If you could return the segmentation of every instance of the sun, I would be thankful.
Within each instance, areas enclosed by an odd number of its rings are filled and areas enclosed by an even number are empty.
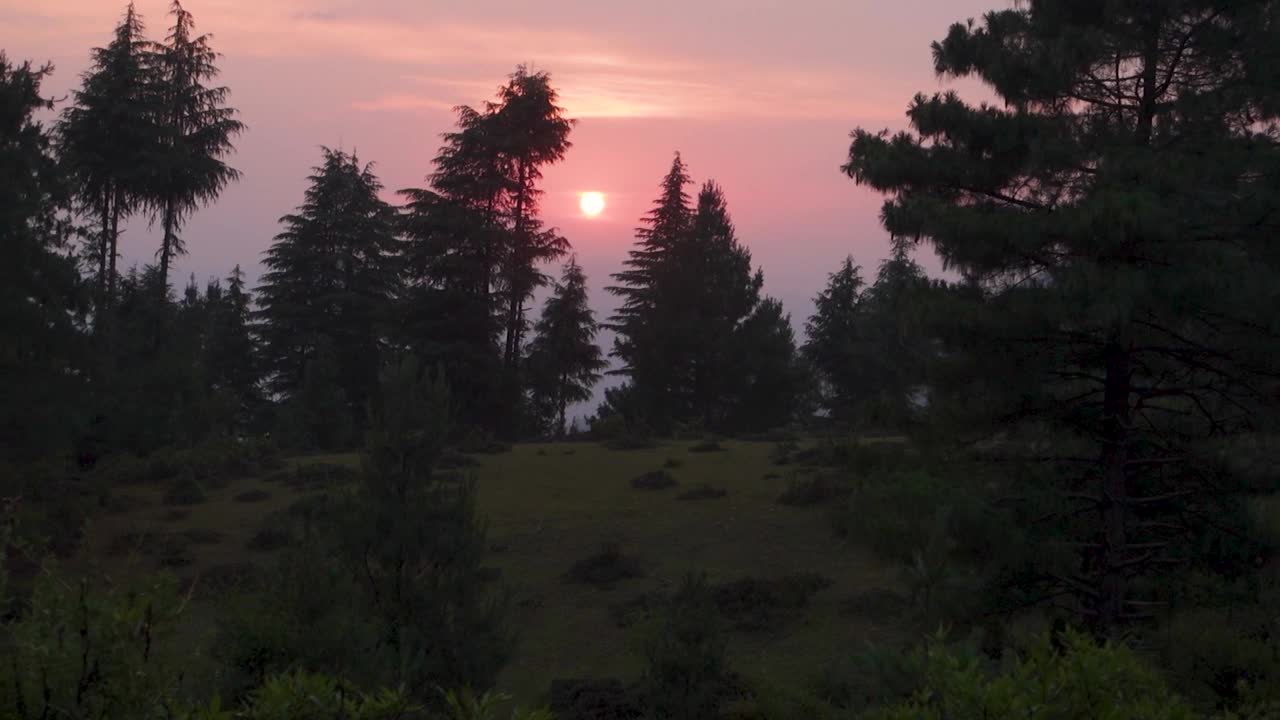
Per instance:
[[[600,192],[583,192],[580,196],[580,208],[584,215],[592,217],[600,215],[605,208],[606,203],[604,194]]]

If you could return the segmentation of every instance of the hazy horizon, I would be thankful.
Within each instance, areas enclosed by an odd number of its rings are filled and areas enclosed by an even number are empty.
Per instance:
[[[569,115],[580,120],[567,159],[545,173],[543,216],[569,238],[590,279],[593,306],[602,320],[616,304],[603,288],[630,248],[637,219],[649,209],[674,152],[680,150],[698,183],[713,178],[724,187],[739,236],[765,274],[765,291],[782,300],[798,332],[829,272],[850,253],[869,276],[888,251],[888,237],[878,223],[880,197],[857,186],[839,171],[854,127],[900,129],[911,95],[948,86],[933,74],[929,46],[950,24],[991,10],[992,0],[872,2],[657,2],[623,8],[576,0],[539,7],[515,2],[454,5],[386,0],[359,3],[336,0],[186,0],[201,33],[212,33],[231,100],[248,127],[231,162],[245,175],[212,206],[195,214],[184,231],[190,254],[176,262],[175,286],[193,272],[201,284],[210,276],[224,276],[237,262],[256,283],[261,257],[279,228],[277,220],[298,205],[321,145],[354,150],[373,163],[391,201],[400,188],[422,186],[457,104],[483,104],[520,62],[550,73]],[[64,100],[88,63],[90,49],[105,44],[126,3],[119,0],[61,0],[43,5],[0,0],[0,43],[14,59],[56,64],[44,93]],[[124,266],[151,261],[159,242],[159,230],[136,218],[121,241]],[[168,0],[138,0],[150,37],[161,38],[168,26]],[[605,192],[608,205],[600,218],[585,218],[577,207],[583,191]],[[931,272],[939,269],[933,256],[919,256]]]

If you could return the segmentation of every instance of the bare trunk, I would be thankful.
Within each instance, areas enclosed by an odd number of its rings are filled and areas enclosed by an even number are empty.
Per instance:
[[[98,268],[97,287],[97,316],[95,320],[95,330],[101,330],[107,304],[106,297],[107,269],[107,256],[110,245],[111,211],[111,200],[112,194],[110,190],[105,190],[103,194],[100,210],[101,222],[97,251]]]
[[[526,201],[526,183],[527,171],[525,162],[522,158],[518,164],[518,184],[519,190],[516,197],[514,239],[509,260],[510,264],[509,270],[508,289],[509,294],[508,307],[505,365],[509,370],[515,370],[518,364],[520,315],[522,311],[523,291],[517,279],[526,242],[524,208]]]
[[[109,234],[107,288],[107,299],[106,306],[109,311],[113,305],[116,293],[116,266],[120,216],[121,212],[121,193],[116,191],[111,213],[111,229]]]
[[[167,297],[167,281],[171,255],[173,251],[173,244],[175,220],[174,204],[173,197],[166,199],[165,203],[163,223],[163,236],[161,256],[159,285],[157,290],[163,300]]]
[[[559,387],[557,390],[558,400],[558,436],[562,438],[566,435],[566,396],[565,389],[568,383],[567,377],[561,373]]]
[[[1129,451],[1131,364],[1129,347],[1114,338],[1104,349],[1105,379],[1104,383],[1102,449],[1100,459],[1102,490],[1100,507],[1103,524],[1100,582],[1096,621],[1099,629],[1105,632],[1115,628],[1123,618],[1127,591],[1126,565],[1128,558],[1128,507],[1129,503],[1126,467]]]

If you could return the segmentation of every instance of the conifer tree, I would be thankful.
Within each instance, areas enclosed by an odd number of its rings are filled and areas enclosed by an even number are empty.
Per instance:
[[[857,346],[860,341],[861,319],[864,309],[865,284],[861,276],[861,269],[850,256],[845,259],[839,269],[830,275],[826,287],[814,299],[815,311],[806,324],[807,339],[803,352],[815,370],[820,384],[823,409],[837,422],[847,423],[852,420],[863,384],[860,380],[861,369],[857,361]]]
[[[82,75],[82,86],[73,93],[73,104],[64,111],[59,128],[60,158],[66,165],[78,201],[86,213],[96,218],[96,232],[91,253],[96,270],[97,297],[95,324],[101,326],[109,317],[115,293],[117,248],[121,221],[136,211],[148,196],[148,170],[156,156],[159,135],[155,119],[155,63],[144,35],[143,20],[130,2],[110,44],[92,51],[93,66]]]
[[[1276,296],[1274,273],[1277,185],[1267,180],[1277,165],[1276,3],[1250,0],[1228,4],[1205,1],[1090,3],[1042,0],[985,16],[981,23],[957,24],[932,50],[939,75],[982,79],[1002,100],[1001,105],[970,105],[954,93],[915,97],[908,112],[912,130],[894,135],[857,130],[845,170],[858,181],[889,195],[881,217],[892,235],[931,243],[948,266],[964,275],[969,289],[952,309],[949,357],[967,357],[974,372],[965,392],[1007,438],[1048,423],[1058,431],[1048,443],[1004,443],[1006,449],[1040,457],[1045,447],[1059,450],[1054,464],[1061,492],[1049,513],[1077,551],[1066,561],[1036,568],[1054,590],[1075,595],[1075,610],[1108,632],[1164,600],[1147,580],[1196,562],[1187,542],[1229,522],[1221,504],[1231,485],[1210,470],[1205,441],[1248,430],[1275,374]],[[982,427],[971,414],[965,427]]]
[[[456,421],[463,426],[477,426],[493,432],[502,422],[498,391],[503,362],[498,345],[501,325],[497,289],[499,262],[509,236],[502,214],[511,181],[495,138],[494,115],[464,107],[460,108],[456,131],[445,134],[445,142],[435,159],[435,172],[429,176],[430,188],[401,190],[407,202],[402,218],[404,291],[399,326],[400,342],[429,366],[444,369],[458,404]]]
[[[531,72],[523,64],[511,75],[507,84],[499,91],[497,103],[491,107],[496,128],[496,142],[510,174],[508,209],[510,214],[509,241],[502,258],[502,285],[506,301],[504,364],[509,373],[515,373],[522,354],[522,342],[526,330],[525,305],[536,289],[546,284],[547,280],[539,265],[558,259],[568,251],[569,243],[553,229],[544,228],[538,216],[540,192],[537,186],[544,167],[559,162],[572,145],[568,138],[574,124],[557,104],[558,96],[547,72]]]
[[[616,333],[612,354],[620,360],[621,367],[616,373],[627,375],[631,388],[633,408],[653,422],[669,417],[674,409],[674,380],[671,369],[662,354],[659,340],[664,318],[657,317],[669,307],[660,301],[659,280],[669,265],[674,248],[688,232],[692,222],[693,213],[686,188],[692,181],[680,156],[676,153],[670,169],[660,185],[661,190],[653,208],[636,231],[636,245],[629,252],[622,271],[611,276],[616,284],[605,289],[621,298],[621,304],[607,326]]]
[[[230,408],[231,429],[243,430],[250,425],[262,401],[258,352],[252,326],[252,296],[246,286],[244,272],[236,265],[226,279],[226,288],[216,281],[211,282],[205,294],[209,314],[207,334],[204,344],[204,364],[207,384],[211,392]]]
[[[208,85],[219,73],[216,63],[219,56],[210,46],[210,35],[195,35],[194,17],[176,0],[172,2],[173,24],[165,43],[152,49],[155,60],[155,93],[159,146],[155,157],[148,200],[160,215],[163,238],[159,256],[160,280],[166,285],[172,258],[185,253],[185,245],[179,233],[184,220],[199,207],[215,200],[228,183],[238,179],[240,173],[226,164],[224,158],[233,150],[232,141],[245,127],[236,117],[237,111],[226,106],[228,88]]]
[[[561,279],[544,305],[541,317],[535,327],[535,339],[531,342],[528,362],[535,405],[547,407],[554,419],[554,433],[562,437],[566,430],[566,411],[569,403],[585,401],[590,398],[592,388],[601,377],[601,372],[607,365],[595,340],[598,327],[588,301],[585,274],[572,256],[563,269]]]
[[[70,199],[65,180],[56,162],[49,132],[35,117],[38,112],[52,108],[52,103],[41,95],[41,85],[52,71],[50,66],[35,68],[28,62],[14,64],[0,51],[0,239],[5,249],[5,260],[0,265],[0,449],[0,455],[37,453],[66,446],[76,422],[81,364],[81,339],[76,319],[84,312],[78,273],[68,253],[66,214]]]
[[[258,314],[264,361],[271,392],[287,398],[300,386],[305,368],[323,341],[332,346],[338,384],[344,396],[347,417],[354,428],[363,427],[365,406],[375,385],[391,300],[398,294],[396,220],[394,210],[378,196],[382,186],[369,165],[362,165],[354,155],[324,148],[323,164],[315,169],[303,203],[296,213],[281,218],[284,228],[267,252]]]

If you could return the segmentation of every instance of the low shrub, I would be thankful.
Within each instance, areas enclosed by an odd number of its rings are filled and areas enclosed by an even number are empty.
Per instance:
[[[189,543],[195,545],[215,545],[221,543],[228,535],[224,532],[210,529],[194,528],[182,531],[178,534]]]
[[[616,438],[609,439],[602,443],[605,448],[612,450],[628,451],[650,449],[655,448],[659,445],[656,441],[649,437],[628,433]]]
[[[358,479],[359,475],[358,471],[348,466],[334,463],[318,462],[312,463],[300,464],[296,467],[292,478],[287,481],[288,485],[296,490],[305,491],[329,488],[353,482]]]
[[[848,615],[862,617],[878,621],[892,619],[900,616],[909,609],[909,600],[900,594],[890,590],[876,588],[846,598],[840,603],[841,613]]]
[[[642,577],[644,573],[639,559],[623,553],[618,543],[605,543],[599,552],[575,562],[566,574],[566,580],[595,586],[602,589],[608,589],[620,581]]]
[[[610,614],[616,626],[622,628],[632,627],[649,621],[668,601],[667,596],[660,592],[643,592],[624,601],[610,606]]]
[[[549,692],[551,710],[557,720],[639,720],[646,717],[644,706],[636,690],[628,687],[621,680],[614,678],[587,678],[583,679],[557,679],[552,681]]]
[[[663,465],[663,469],[677,469],[683,467],[684,463],[681,459],[672,457],[666,460]]]
[[[689,452],[694,453],[722,452],[726,449],[721,446],[719,442],[713,441],[705,441],[693,445],[689,448]]]
[[[237,494],[233,497],[234,501],[242,503],[253,503],[265,501],[272,496],[270,492],[262,489],[252,489]]]
[[[188,471],[183,473],[178,477],[170,481],[165,490],[163,500],[166,505],[194,505],[202,503],[206,500],[204,486],[193,477],[195,475]]]
[[[287,527],[280,524],[271,524],[261,527],[248,541],[245,546],[250,550],[260,552],[269,552],[289,546],[293,539],[292,534]]]
[[[233,590],[247,590],[259,588],[263,581],[263,572],[260,567],[250,562],[237,562],[214,565],[204,570],[196,578],[195,586],[198,591],[207,595],[216,595]]]
[[[443,452],[434,466],[440,469],[454,469],[477,466],[480,462],[476,458],[453,449],[448,449]]]
[[[162,515],[162,519],[166,522],[178,522],[186,519],[190,517],[191,511],[185,508],[170,508]]]
[[[736,629],[751,632],[776,629],[794,614],[805,607],[814,594],[832,585],[830,578],[814,573],[797,573],[773,579],[745,578],[717,585],[712,588],[712,596],[719,611]]]
[[[705,483],[677,495],[676,499],[687,501],[724,498],[727,494],[727,490]]]
[[[111,492],[103,497],[103,506],[105,511],[111,514],[125,514],[150,506],[151,502],[144,498],[133,495],[121,493]]]
[[[772,464],[781,466],[790,464],[794,461],[794,457],[800,448],[798,442],[791,440],[785,440],[777,443],[770,453],[770,460]]]
[[[793,478],[777,499],[778,504],[793,506],[809,506],[821,504],[848,497],[852,491],[849,481],[837,473],[831,472],[821,472],[816,474]]]
[[[632,488],[642,490],[661,490],[675,486],[679,483],[670,472],[664,469],[647,472],[632,479],[630,482]]]

